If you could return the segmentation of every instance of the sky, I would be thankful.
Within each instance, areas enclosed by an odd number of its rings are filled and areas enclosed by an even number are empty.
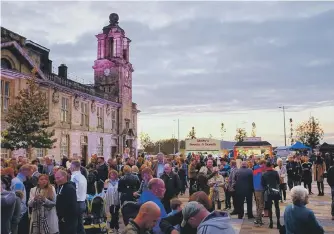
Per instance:
[[[115,12],[120,16],[119,24],[131,40],[130,60],[135,70],[133,76],[133,101],[137,103],[141,111],[138,122],[138,131],[148,133],[153,140],[164,139],[178,136],[177,118],[179,120],[179,137],[184,140],[193,125],[198,137],[209,137],[233,141],[237,127],[243,127],[250,135],[252,122],[256,123],[256,135],[276,145],[284,145],[283,111],[277,107],[286,106],[286,130],[290,133],[289,119],[292,118],[294,127],[312,116],[318,118],[325,132],[324,141],[334,144],[334,26],[334,2],[5,2],[1,1],[1,25],[51,50],[50,58],[53,62],[54,72],[61,63],[67,64],[70,79],[86,83],[93,83],[93,63],[97,55],[97,41],[95,36],[108,24],[109,14]],[[221,137],[219,125],[223,122],[226,127],[226,133]]]

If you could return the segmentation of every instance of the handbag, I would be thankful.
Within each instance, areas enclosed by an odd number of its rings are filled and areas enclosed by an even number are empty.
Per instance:
[[[267,187],[267,192],[268,200],[279,200],[281,199],[281,195],[279,190],[277,189],[272,188],[268,186]]]

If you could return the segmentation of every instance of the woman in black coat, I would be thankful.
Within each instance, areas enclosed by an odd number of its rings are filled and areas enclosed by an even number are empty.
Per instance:
[[[277,171],[273,169],[273,164],[269,161],[268,160],[266,164],[267,170],[262,176],[261,182],[263,187],[265,190],[265,210],[268,210],[268,216],[270,221],[269,226],[269,228],[273,228],[272,211],[272,203],[274,202],[277,221],[277,229],[281,229],[280,219],[280,215],[279,200],[281,199],[279,191],[279,187],[280,181],[279,175]]]

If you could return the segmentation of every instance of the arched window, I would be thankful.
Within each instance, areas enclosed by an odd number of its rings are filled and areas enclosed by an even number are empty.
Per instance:
[[[1,68],[8,69],[12,69],[11,63],[9,62],[10,61],[4,58],[1,58]]]

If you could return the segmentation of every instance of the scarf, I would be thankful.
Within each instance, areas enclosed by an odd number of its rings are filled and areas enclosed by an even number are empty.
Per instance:
[[[33,204],[32,219],[31,230],[30,234],[50,234],[49,227],[47,222],[46,213],[46,209],[43,205],[44,202],[40,201],[35,201]],[[39,194],[41,192],[39,188],[36,188],[35,196]]]

